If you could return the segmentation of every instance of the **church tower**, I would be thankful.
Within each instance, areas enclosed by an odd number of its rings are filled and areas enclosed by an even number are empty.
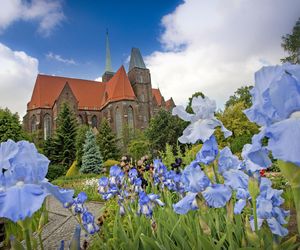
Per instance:
[[[153,112],[152,103],[152,91],[150,71],[146,67],[139,49],[137,48],[132,48],[130,60],[128,73],[128,77],[139,103],[139,111],[138,117],[139,127],[144,128],[148,127],[149,122]]]
[[[102,76],[102,82],[107,82],[113,77],[114,73],[112,68],[111,61],[110,49],[109,42],[108,31],[106,31],[106,54],[105,67],[105,71],[103,75]]]

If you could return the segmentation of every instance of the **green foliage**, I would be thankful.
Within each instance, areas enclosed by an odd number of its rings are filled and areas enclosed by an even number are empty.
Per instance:
[[[121,164],[119,163],[121,162],[114,160],[109,159],[105,161],[102,166],[104,167],[102,168],[110,168],[112,166]]]
[[[24,132],[20,123],[18,114],[17,113],[13,114],[9,109],[1,109],[0,107],[0,142],[3,142],[8,140],[9,139],[16,141],[18,141],[24,139],[28,139],[25,132]]]
[[[222,133],[218,130],[216,134],[217,140],[220,147],[221,148],[225,146],[229,145],[233,153],[237,153],[241,152],[244,144],[247,143],[251,143],[251,139],[253,135],[259,133],[258,127],[255,123],[251,123],[243,112],[245,108],[245,104],[241,101],[230,106],[224,110],[224,112],[217,114],[218,119],[222,121],[225,127],[230,130],[233,134],[225,140]]]
[[[168,191],[164,191],[161,198],[166,206],[162,208],[155,207],[152,219],[142,216],[136,215],[137,202],[127,203],[129,207],[126,211],[125,216],[121,217],[115,202],[110,202],[109,207],[105,209],[105,214],[116,214],[113,218],[104,219],[102,227],[98,237],[95,237],[89,249],[139,249],[143,250],[150,249],[155,249],[159,250],[164,249],[219,249],[272,249],[275,247],[278,249],[297,249],[296,236],[282,240],[278,238],[275,244],[271,231],[267,228],[260,229],[260,238],[250,229],[249,219],[246,214],[242,215],[234,215],[230,209],[223,208],[217,209],[208,209],[204,203],[198,211],[191,211],[184,215],[179,215],[174,212],[172,206],[174,196]]]
[[[128,149],[128,153],[134,158],[132,159],[138,160],[143,156],[145,155],[149,155],[150,151],[150,144],[144,133],[140,131],[136,130],[134,138],[129,142]]]
[[[196,144],[198,145],[194,145],[190,148],[187,148],[185,151],[185,153],[183,157],[182,156],[183,162],[183,164],[186,165],[190,164],[193,160],[195,160],[197,154],[200,150],[202,146],[202,144]]]
[[[166,142],[172,146],[176,146],[178,139],[181,135],[187,123],[176,116],[172,116],[172,114],[166,110],[160,109],[158,113],[150,120],[149,126],[145,133],[150,143],[152,151],[161,151],[165,150]]]
[[[64,166],[55,164],[50,164],[48,168],[48,172],[47,173],[46,178],[50,181],[54,180],[61,176],[65,175],[65,173],[66,171]]]
[[[173,147],[167,143],[166,145],[166,149],[165,152],[161,152],[162,160],[164,164],[168,167],[170,167],[173,162],[174,164],[175,160],[175,156],[173,152]]]
[[[55,154],[53,162],[61,164],[67,167],[71,165],[75,159],[76,153],[75,141],[76,135],[77,124],[74,113],[71,110],[67,103],[64,103],[62,106],[60,111],[58,115],[57,124],[57,128],[54,136]]]
[[[292,34],[286,34],[286,35],[282,37],[282,43],[281,45],[284,50],[285,51],[290,55],[280,60],[283,62],[288,62],[296,64],[299,64],[300,62],[300,17],[293,28]]]
[[[230,106],[232,106],[238,103],[243,102],[245,108],[249,108],[252,104],[251,96],[250,91],[253,87],[254,86],[245,86],[237,89],[234,93],[234,95],[230,96],[228,101],[226,102],[225,107],[227,108]]]
[[[5,223],[5,235],[4,246],[8,246],[10,239],[12,235],[16,238],[16,240],[20,242],[24,239],[23,235],[23,231],[21,227],[18,223],[15,223],[7,219],[3,219]],[[48,212],[46,208],[46,202],[44,202],[42,206],[39,210],[34,213],[29,221],[29,227],[31,232],[36,232],[39,228],[39,222],[41,218],[42,214],[43,214],[44,223],[45,225],[48,221]],[[36,238],[33,242],[34,245],[37,246],[37,241]],[[0,249],[8,249],[4,247]]]
[[[192,99],[195,97],[201,96],[203,98],[206,96],[201,92],[195,92],[189,99],[188,106],[187,104],[186,110],[187,112],[192,114],[193,113],[192,106]]]
[[[77,161],[74,161],[70,168],[68,170],[66,174],[67,177],[71,176],[75,176],[79,174],[79,169],[77,167]]]
[[[48,157],[48,158],[51,162],[55,162],[56,156],[56,151],[57,153],[56,147],[54,141],[55,140],[51,137],[49,137],[45,140],[43,150],[44,155]]]
[[[105,119],[104,118],[100,125],[99,129],[99,133],[97,136],[97,143],[99,146],[99,148],[103,158],[103,162],[109,159],[117,159],[120,157],[120,153],[117,145],[117,141],[116,137],[111,128],[107,120]]]
[[[80,170],[80,172],[85,173],[96,173],[96,174],[101,172],[102,164],[102,156],[101,156],[99,148],[96,142],[96,137],[91,129],[87,131],[86,135],[86,139],[83,148],[82,164]]]
[[[76,140],[76,156],[77,166],[80,168],[82,164],[83,148],[84,143],[86,138],[86,134],[89,129],[90,128],[86,125],[82,125],[77,129]]]

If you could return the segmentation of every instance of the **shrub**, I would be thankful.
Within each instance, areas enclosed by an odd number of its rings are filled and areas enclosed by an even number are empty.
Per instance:
[[[75,176],[79,174],[79,171],[77,167],[77,162],[76,159],[68,170],[66,174],[67,177],[71,176]]]
[[[54,180],[61,176],[65,174],[65,169],[63,165],[49,165],[48,172],[46,178],[50,181]]]
[[[108,161],[104,162],[102,166],[104,167],[102,168],[110,168],[112,166],[121,164],[119,163],[121,162],[114,160],[106,160]]]

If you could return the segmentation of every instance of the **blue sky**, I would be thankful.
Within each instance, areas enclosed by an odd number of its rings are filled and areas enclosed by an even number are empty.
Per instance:
[[[37,74],[40,73],[88,79],[99,79],[103,73],[105,58],[105,30],[109,29],[112,64],[115,71],[125,63],[133,46],[141,49],[147,67],[151,70],[152,87],[159,87],[166,99],[173,97],[176,104],[186,104],[189,97],[198,90],[216,101],[218,108],[223,108],[224,104],[237,88],[254,83],[254,73],[263,66],[278,64],[286,54],[281,47],[281,36],[291,32],[300,15],[300,0],[294,0],[156,0],[111,0],[4,0],[0,0],[0,107],[7,107],[23,116],[26,112],[26,105],[31,96]]]
[[[158,38],[162,32],[160,21],[163,16],[173,11],[181,1],[166,1],[154,0],[140,1],[136,0],[126,1],[117,0],[109,1],[76,0],[70,1],[71,0],[62,2],[62,7],[65,18],[54,29],[50,34],[46,36],[37,32],[37,22],[30,22],[18,21],[9,26],[0,37],[0,41],[7,45],[14,50],[23,51],[39,60],[39,71],[43,73],[76,77],[87,79],[94,79],[102,75],[104,69],[105,57],[105,33],[107,28],[109,33],[112,61],[113,69],[117,70],[121,65],[125,63],[132,46],[139,47],[143,54],[148,54],[161,48]],[[59,55],[66,60],[72,60],[70,64],[47,58],[48,53]]]

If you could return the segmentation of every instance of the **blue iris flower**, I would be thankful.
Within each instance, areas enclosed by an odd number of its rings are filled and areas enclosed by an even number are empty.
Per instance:
[[[65,206],[72,204],[74,191],[72,190],[63,190],[58,187],[51,184],[45,177],[47,173],[49,161],[46,157],[38,153],[38,152],[33,144],[26,141],[21,141],[17,143],[11,140],[9,140],[0,144],[0,217],[4,217],[16,222],[30,216],[41,207],[46,196],[53,195]]]
[[[162,188],[164,186],[164,182],[166,177],[167,169],[165,165],[164,165],[160,159],[156,159],[153,161],[154,171],[153,175],[154,181],[154,183],[157,184],[159,183],[162,184]]]
[[[185,197],[175,204],[173,204],[173,208],[176,213],[179,214],[185,214],[189,211],[192,210],[196,210],[198,209],[197,200],[196,202],[196,197],[197,193],[187,193],[187,195]]]
[[[192,123],[183,131],[183,135],[178,139],[181,143],[191,143],[193,144],[200,140],[204,142],[210,138],[213,134],[216,127],[220,126],[223,133],[225,137],[231,136],[232,132],[226,129],[222,123],[222,122],[215,118],[214,114],[216,110],[216,103],[207,97],[202,98],[201,96],[192,98],[192,107],[194,114],[186,113],[184,106],[176,106],[172,111],[172,115],[177,115],[184,120]]]
[[[99,228],[96,224],[94,220],[94,217],[90,212],[86,211],[83,213],[82,213],[81,217],[83,225],[85,229],[89,234],[93,234],[97,232],[98,230],[99,232]]]
[[[237,201],[235,204],[234,209],[234,213],[236,214],[240,214],[246,205],[247,201],[248,200],[250,199],[250,195],[248,190],[243,188],[238,188],[236,193],[236,197]]]
[[[210,180],[209,179],[206,175],[201,169],[197,161],[193,161],[190,165],[185,168],[182,173],[182,182],[187,192],[191,192],[196,193],[201,192],[207,188],[210,184]]]
[[[73,203],[71,208],[74,215],[81,214],[85,211],[86,211],[86,206],[85,208],[84,204],[87,199],[87,196],[85,192],[80,192],[77,197],[73,199]]]
[[[157,205],[162,206],[164,206],[164,203],[159,199],[159,195],[154,194],[150,194],[148,195],[143,191],[142,190],[139,194],[138,207],[138,214],[142,214],[148,217],[152,217],[153,212],[153,208]]]
[[[255,86],[251,91],[253,104],[249,109],[245,110],[245,113],[250,120],[264,127],[259,136],[260,140],[265,136],[269,138],[267,147],[272,153],[275,158],[291,162],[299,166],[300,166],[300,156],[299,152],[300,144],[300,129],[299,131],[300,122],[300,65],[285,64],[281,66],[276,66],[264,67],[255,74]],[[259,164],[253,155],[249,155],[250,159],[255,163]]]
[[[288,222],[284,219],[289,215],[289,211],[286,211],[279,207],[284,201],[281,195],[283,191],[274,189],[271,186],[272,184],[270,180],[266,178],[261,178],[260,185],[260,193],[256,200],[257,207],[258,227],[260,228],[264,220],[266,220],[272,233],[281,236],[285,236],[288,234],[288,230],[282,226]],[[250,219],[250,225],[254,231],[254,220],[252,216]]]
[[[225,147],[220,151],[220,155],[218,159],[218,171],[222,174],[226,171],[230,170],[231,169],[240,169],[240,166],[241,162],[238,158],[237,156],[233,155],[229,147]]]
[[[199,162],[207,165],[214,161],[216,157],[218,154],[218,147],[215,136],[213,135],[206,141],[205,141],[201,149],[197,154],[196,156],[196,160]]]

